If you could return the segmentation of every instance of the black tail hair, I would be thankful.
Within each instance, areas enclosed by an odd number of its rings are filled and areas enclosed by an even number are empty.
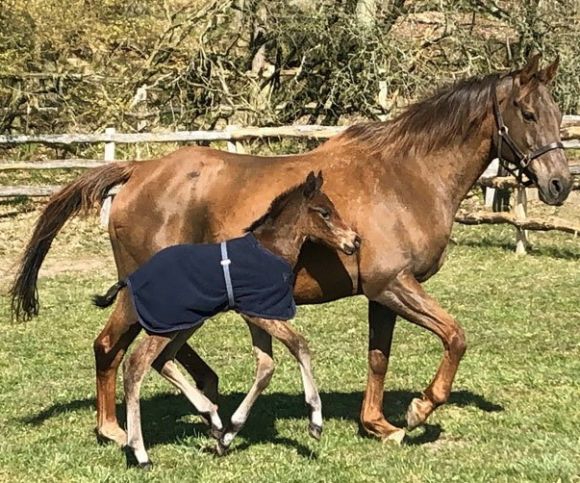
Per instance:
[[[105,308],[111,305],[115,300],[119,291],[127,286],[127,281],[123,280],[112,285],[104,295],[95,294],[92,299],[95,306],[102,308]]]

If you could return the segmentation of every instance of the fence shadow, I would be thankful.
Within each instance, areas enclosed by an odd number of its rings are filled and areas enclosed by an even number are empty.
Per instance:
[[[289,394],[277,392],[262,395],[255,404],[248,424],[243,431],[244,442],[235,446],[234,451],[242,451],[256,443],[267,442],[295,448],[300,455],[309,458],[317,458],[316,454],[308,447],[295,440],[280,436],[276,430],[276,421],[282,419],[296,419],[304,421],[304,432],[307,432],[307,411],[302,394]],[[170,444],[188,436],[203,435],[207,434],[207,427],[199,421],[191,422],[184,419],[196,412],[181,394],[162,393],[141,400],[141,408],[144,436],[149,447],[161,444]],[[362,394],[358,392],[333,392],[321,392],[325,420],[335,419],[352,421],[358,423]],[[63,414],[83,410],[94,410],[95,402],[93,397],[55,404],[36,414],[30,415],[22,419],[23,423],[35,426]],[[419,393],[404,390],[387,392],[384,407],[386,417],[396,425],[404,426],[404,416],[407,407],[413,397],[417,397]],[[449,404],[461,407],[472,406],[484,412],[504,411],[502,406],[489,400],[484,396],[465,389],[452,393]],[[220,396],[220,414],[226,422],[246,394],[235,392]],[[437,440],[442,432],[440,425],[427,425],[419,436],[408,435],[407,444],[420,445]],[[124,421],[124,405],[118,405],[119,420]]]
[[[557,259],[570,260],[574,261],[580,260],[580,250],[571,248],[543,244],[541,245],[533,245],[527,248],[527,256],[546,257]],[[487,238],[479,240],[456,240],[452,243],[456,246],[463,246],[473,248],[498,248],[504,251],[514,253],[516,247],[514,243],[509,241],[503,241]]]

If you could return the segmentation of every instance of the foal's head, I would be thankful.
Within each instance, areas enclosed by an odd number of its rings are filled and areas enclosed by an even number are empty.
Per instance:
[[[360,247],[360,238],[342,219],[331,200],[321,189],[323,182],[322,172],[315,174],[311,171],[303,183],[278,196],[272,203],[266,214],[252,224],[247,230],[253,232],[257,235],[267,229],[281,236],[291,231],[293,240],[298,240],[300,244],[307,239],[323,243],[332,248],[340,250],[349,255],[353,254]]]
[[[560,127],[562,115],[549,89],[558,69],[558,59],[544,69],[539,68],[540,55],[533,56],[524,68],[508,76],[503,82],[511,82],[508,94],[502,101],[500,109],[505,124],[509,131],[509,135],[525,155],[556,142],[560,142]],[[559,205],[565,200],[571,190],[571,176],[567,159],[562,148],[546,151],[531,160],[526,173],[538,187],[541,200],[548,204]],[[512,150],[504,144],[501,153],[502,157],[512,162],[517,161]],[[494,137],[496,148],[500,140],[497,133]]]

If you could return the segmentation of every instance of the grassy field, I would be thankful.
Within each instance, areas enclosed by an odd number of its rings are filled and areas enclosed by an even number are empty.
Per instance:
[[[0,481],[253,481],[333,482],[370,481],[580,481],[580,392],[580,243],[578,239],[550,234],[535,235],[533,253],[525,258],[516,257],[510,244],[514,237],[510,228],[457,228],[446,266],[426,287],[465,326],[469,347],[457,377],[450,403],[436,411],[425,427],[410,433],[402,447],[387,445],[359,433],[358,416],[366,375],[366,305],[363,297],[300,309],[296,325],[309,338],[314,354],[315,372],[322,394],[326,428],[320,443],[309,438],[298,369],[279,343],[275,348],[279,366],[269,389],[258,402],[248,424],[226,458],[217,458],[207,450],[212,444],[188,402],[155,374],[145,382],[142,404],[145,439],[156,468],[145,474],[125,467],[124,453],[114,445],[99,446],[94,437],[95,410],[92,342],[108,315],[89,306],[89,295],[107,287],[114,279],[106,237],[93,225],[75,221],[56,242],[40,285],[42,316],[26,325],[9,324],[5,282],[12,272],[9,265],[22,247],[34,215],[28,214],[0,221],[0,258],[4,264],[0,308]],[[254,365],[247,329],[235,316],[225,315],[210,323],[192,341],[221,376],[221,415],[230,415],[252,382]],[[437,339],[406,322],[399,321],[388,375],[385,411],[391,421],[402,424],[407,403],[430,381],[442,352]]]

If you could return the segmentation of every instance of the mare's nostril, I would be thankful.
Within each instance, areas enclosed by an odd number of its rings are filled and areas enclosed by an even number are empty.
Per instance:
[[[354,240],[354,245],[356,249],[360,248],[361,242],[361,240],[359,236],[357,235]]]
[[[561,193],[563,191],[563,187],[561,181],[557,178],[553,178],[550,183],[550,186],[553,193],[557,195]]]

